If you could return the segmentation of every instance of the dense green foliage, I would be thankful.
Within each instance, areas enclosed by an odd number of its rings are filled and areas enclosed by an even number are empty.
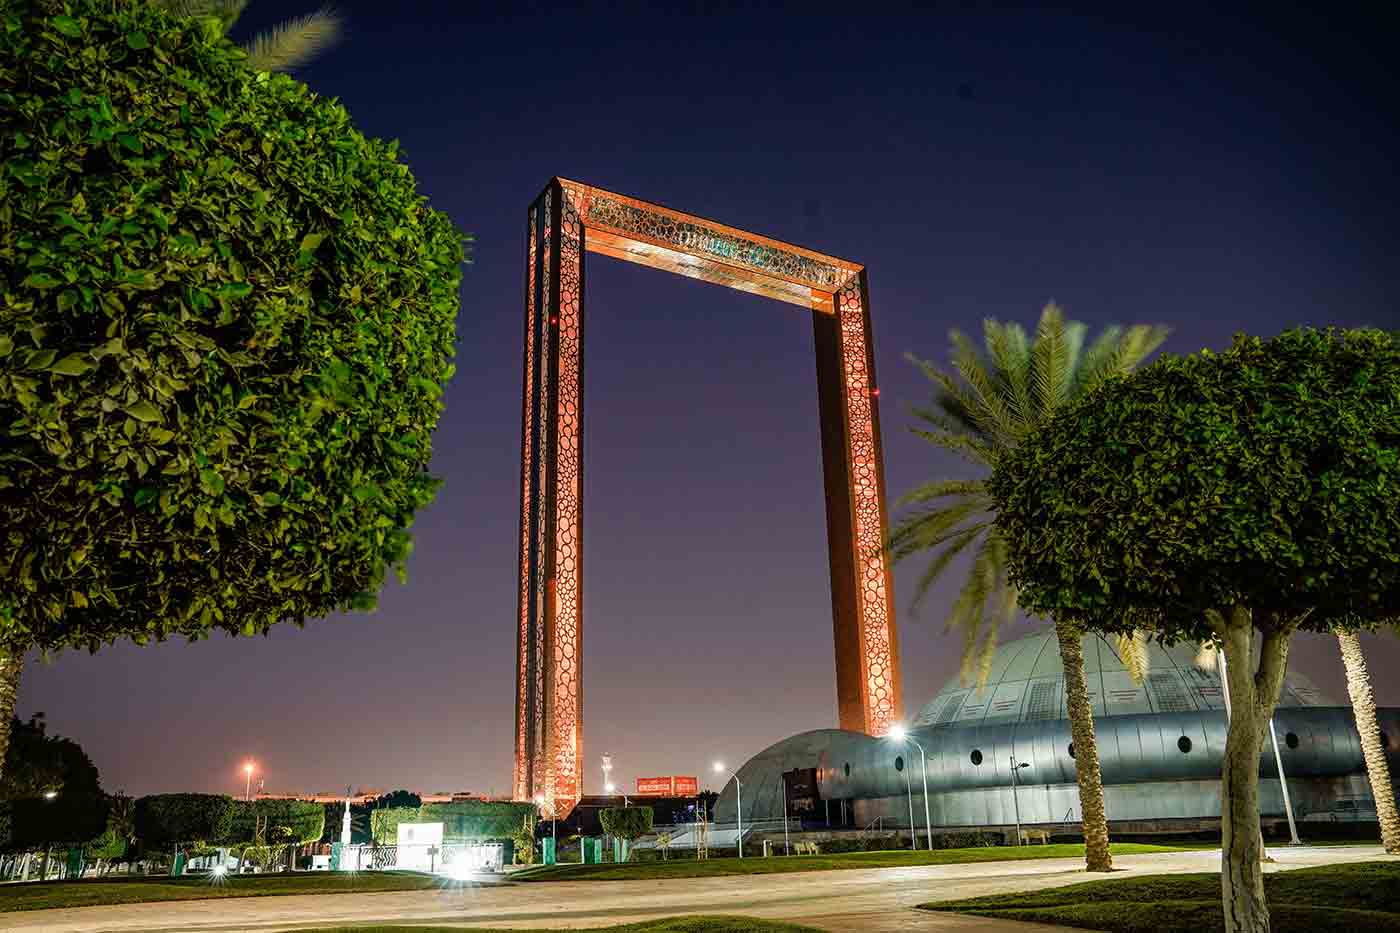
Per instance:
[[[142,844],[149,849],[220,841],[229,837],[233,822],[234,802],[230,796],[187,793],[155,795],[138,798],[135,809],[135,831]]]
[[[1293,330],[1268,340],[1240,336],[1226,353],[1164,358],[1126,379],[1113,380],[1025,440],[998,463],[989,487],[998,502],[997,525],[1008,542],[1010,571],[1026,606],[1041,613],[1067,613],[1112,631],[1147,624],[1166,637],[1208,641],[1216,637],[1205,613],[1240,604],[1266,616],[1311,613],[1301,627],[1322,630],[1344,618],[1363,625],[1400,612],[1400,348],[1381,332]]]
[[[407,527],[438,485],[426,473],[443,382],[450,377],[463,242],[444,215],[428,208],[393,145],[357,133],[343,107],[284,75],[254,71],[210,22],[177,17],[140,0],[13,0],[0,7],[0,512],[6,519],[0,557],[0,640],[16,647],[98,646],[118,638],[200,637],[214,628],[243,635],[343,609],[371,607],[388,567],[401,568],[411,546]]]
[[[502,840],[511,838],[525,816],[535,811],[534,804],[496,801],[465,800],[445,803],[425,803],[419,810],[418,818],[419,822],[442,822],[444,826],[444,843],[466,843],[485,840]]]
[[[372,812],[371,821],[372,840],[380,844],[395,844],[397,840],[397,830],[400,823],[411,823],[418,822],[418,807],[391,807],[382,809],[376,809]]]
[[[382,795],[374,800],[373,805],[376,809],[389,808],[419,808],[422,802],[419,795],[404,789],[398,789]]]
[[[7,801],[10,823],[8,848],[18,851],[41,849],[49,846],[80,845],[96,840],[107,830],[111,805],[110,799],[100,793],[63,793],[51,798],[41,797]]]
[[[950,332],[952,372],[926,361],[913,358],[933,385],[931,405],[913,410],[921,424],[913,432],[933,445],[961,456],[986,475],[1004,455],[1063,408],[1112,377],[1133,370],[1157,349],[1168,334],[1164,326],[1107,327],[1087,345],[1088,327],[1083,323],[1065,320],[1061,309],[1051,302],[1043,310],[1032,338],[1019,324],[985,320],[983,347],[956,329]],[[965,552],[971,559],[964,582],[946,617],[946,626],[964,637],[963,676],[985,681],[1001,627],[1015,616],[1018,594],[1006,576],[1005,544],[994,523],[996,505],[983,479],[943,478],[924,483],[903,497],[899,505],[912,507],[901,516],[891,534],[890,548],[896,562],[919,556],[930,560],[915,587],[913,603],[917,608],[935,581]]]
[[[26,722],[15,718],[12,722],[9,744],[5,751],[3,771],[0,771],[0,799],[40,798],[47,792],[61,792],[65,794],[93,795],[101,792],[98,770],[77,742],[58,736],[49,736],[43,714],[38,712]]]
[[[321,839],[325,824],[326,808],[323,804],[310,801],[264,799],[252,801],[235,801],[228,835],[222,841],[226,845],[269,844],[297,844],[315,842]]]
[[[1121,933],[1218,933],[1225,930],[1219,896],[1220,875],[1212,874],[1163,875],[1084,883],[1024,893],[996,895],[921,905],[924,909],[970,913],[1008,921],[1033,921]],[[1264,881],[1275,931],[1306,933],[1353,933],[1364,930],[1400,930],[1400,863],[1371,862],[1304,869],[1267,874]]]
[[[653,825],[654,815],[652,807],[638,806],[637,807],[605,808],[599,812],[600,820],[604,833],[631,842],[650,832]]]

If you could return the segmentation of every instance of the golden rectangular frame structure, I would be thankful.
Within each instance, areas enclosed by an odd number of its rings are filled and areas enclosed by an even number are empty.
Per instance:
[[[582,603],[584,254],[593,252],[796,304],[813,312],[835,652],[839,727],[881,736],[901,715],[900,678],[892,584],[884,543],[888,521],[866,271],[861,265],[570,180],[554,178],[528,210],[522,428],[516,743],[513,795],[518,800],[543,800],[546,814],[564,817],[582,796]]]

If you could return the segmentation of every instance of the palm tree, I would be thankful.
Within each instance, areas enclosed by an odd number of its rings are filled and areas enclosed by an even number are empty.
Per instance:
[[[291,71],[303,65],[338,39],[342,30],[343,20],[327,7],[316,12],[287,20],[256,36],[243,46],[248,55],[248,65],[256,70],[277,71]],[[196,17],[212,17],[218,19],[224,32],[230,31],[247,5],[248,0],[150,0],[153,4],[180,15]]]
[[[1347,684],[1380,825],[1382,841],[1388,854],[1400,854],[1400,818],[1376,715],[1375,699],[1360,642],[1356,632],[1339,627],[1334,629],[1337,636],[1346,673]]]
[[[933,407],[914,410],[925,426],[914,432],[936,446],[951,450],[986,469],[1069,402],[1086,394],[1110,377],[1132,371],[1162,343],[1168,332],[1161,326],[1108,327],[1085,348],[1086,325],[1065,321],[1061,309],[1052,302],[1043,309],[1033,342],[1019,325],[984,321],[984,350],[956,329],[950,334],[955,375],[911,356],[935,385]],[[1000,626],[1014,617],[1018,595],[1006,575],[1006,544],[994,526],[995,506],[982,479],[933,481],[904,496],[900,504],[916,508],[898,521],[889,543],[895,561],[921,553],[933,556],[915,588],[915,608],[955,558],[970,550],[972,566],[946,622],[964,635],[963,676],[966,681],[975,668],[978,685],[985,684]],[[1068,620],[1056,620],[1055,629],[1064,668],[1089,871],[1111,871],[1106,815],[1079,627]],[[1130,670],[1141,671],[1145,660],[1145,640],[1128,636],[1119,641]]]

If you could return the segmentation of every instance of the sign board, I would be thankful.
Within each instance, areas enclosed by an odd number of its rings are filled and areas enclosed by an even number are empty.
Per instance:
[[[636,796],[672,796],[673,779],[669,777],[636,778]]]
[[[636,783],[636,796],[695,796],[699,792],[698,778],[694,776],[668,776],[663,777],[637,778]]]

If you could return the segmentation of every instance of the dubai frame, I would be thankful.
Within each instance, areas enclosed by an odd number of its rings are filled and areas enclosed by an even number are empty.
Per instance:
[[[863,266],[570,180],[553,178],[528,210],[523,393],[517,708],[513,797],[518,800],[544,799],[546,814],[563,817],[582,795],[582,468],[585,252],[592,252],[770,297],[811,310],[813,319],[833,617],[839,727],[881,736],[900,718],[900,683],[893,594],[884,540],[888,523],[866,272]]]

